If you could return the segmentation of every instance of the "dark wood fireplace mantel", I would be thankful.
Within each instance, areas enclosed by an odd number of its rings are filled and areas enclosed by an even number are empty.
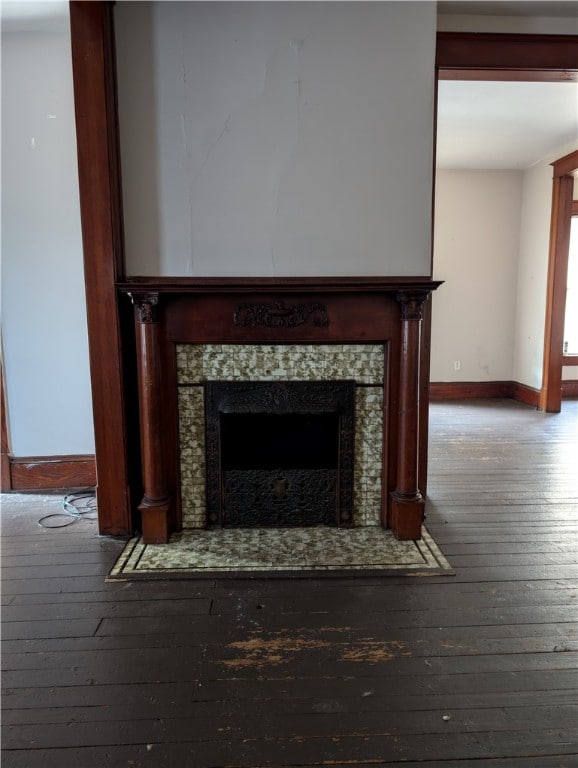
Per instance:
[[[273,291],[288,293],[302,292],[307,293],[319,291],[325,292],[348,293],[362,291],[373,293],[394,292],[398,290],[424,290],[429,293],[441,285],[443,281],[435,281],[425,276],[333,276],[311,277],[290,276],[286,277],[197,277],[175,276],[162,277],[132,276],[117,285],[124,294],[134,291],[156,292],[169,294],[180,293],[239,293]]]
[[[387,347],[383,405],[383,446],[382,525],[391,528],[398,539],[417,539],[421,535],[427,462],[427,392],[429,373],[429,325],[428,298],[441,283],[425,277],[213,278],[158,278],[136,277],[117,285],[121,293],[129,296],[135,305],[144,497],[140,505],[143,539],[148,543],[162,543],[181,526],[178,457],[179,451],[175,344],[300,344],[381,343]]]

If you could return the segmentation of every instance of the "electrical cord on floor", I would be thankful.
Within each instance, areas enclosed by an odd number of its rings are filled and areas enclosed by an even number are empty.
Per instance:
[[[63,528],[72,525],[81,519],[90,520],[97,520],[97,501],[94,491],[83,491],[66,495],[63,499],[62,504],[62,512],[51,513],[42,517],[38,521],[38,525],[47,528]],[[61,522],[54,522],[48,523],[47,520],[58,518]]]

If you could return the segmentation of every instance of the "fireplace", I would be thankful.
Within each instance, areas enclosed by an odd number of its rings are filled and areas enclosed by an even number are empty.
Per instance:
[[[317,524],[347,526],[380,525],[391,528],[398,539],[415,539],[421,536],[427,463],[427,424],[429,348],[429,294],[440,284],[427,278],[135,278],[119,287],[135,304],[142,468],[144,494],[140,507],[144,543],[166,543],[174,530],[215,526]],[[302,387],[348,382],[355,401],[351,448],[339,430],[350,417],[333,407],[317,412],[298,407],[285,413],[259,411],[257,391],[271,401],[285,395]],[[269,494],[265,500],[248,504],[230,500],[247,498],[251,472],[260,476],[256,485]],[[308,502],[292,498],[304,481],[310,497],[319,488],[323,501],[314,513]],[[230,392],[251,391],[251,406],[237,402],[237,394],[221,397],[222,382],[233,383]],[[281,436],[272,456],[263,448],[274,435]],[[312,451],[295,450],[295,443],[308,444],[319,439]],[[245,450],[251,434],[253,458],[247,463]],[[349,450],[354,455],[351,462],[342,459]],[[294,472],[309,475],[295,482]],[[310,512],[293,516],[297,507]],[[297,467],[294,458],[301,453],[303,459]],[[423,317],[428,331],[422,337]]]
[[[207,509],[207,524],[214,526],[274,526],[351,525],[353,515],[354,425],[355,381],[258,381],[254,382],[208,381],[204,387],[205,406]]]

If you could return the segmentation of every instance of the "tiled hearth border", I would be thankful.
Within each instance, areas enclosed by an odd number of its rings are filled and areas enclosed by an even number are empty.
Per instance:
[[[278,345],[177,344],[177,375],[179,414],[181,493],[184,529],[204,527],[206,518],[205,489],[204,401],[203,383],[208,380],[247,381],[298,381],[352,379],[356,381],[356,413],[354,483],[354,526],[378,526],[380,522],[382,481],[383,423],[383,391],[386,349],[380,344]]]
[[[325,528],[267,529],[251,529],[191,530],[173,534],[168,544],[149,546],[137,537],[130,540],[116,562],[107,579],[111,581],[138,578],[198,578],[246,576],[253,574],[276,576],[338,575],[344,572],[366,574],[372,571],[381,575],[454,575],[452,568],[425,527],[419,541],[397,541],[392,532],[381,528],[367,526],[354,529]]]

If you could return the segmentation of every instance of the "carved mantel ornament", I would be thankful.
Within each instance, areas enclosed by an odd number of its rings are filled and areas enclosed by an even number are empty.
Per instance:
[[[287,306],[283,300],[272,303],[247,303],[239,305],[236,309],[233,318],[234,325],[238,327],[248,327],[291,328],[306,325],[317,327],[325,327],[329,325],[329,318],[325,306],[319,303],[307,305],[299,303]]]

